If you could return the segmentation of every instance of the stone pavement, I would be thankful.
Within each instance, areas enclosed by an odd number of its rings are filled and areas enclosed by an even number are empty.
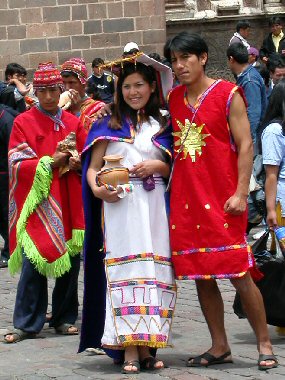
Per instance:
[[[246,320],[239,320],[233,312],[232,305],[235,293],[227,280],[220,283],[225,303],[225,320],[233,356],[235,364],[218,365],[207,368],[187,368],[184,363],[190,355],[199,354],[205,351],[209,346],[209,336],[206,325],[200,310],[195,288],[193,282],[179,282],[179,294],[173,326],[173,340],[174,348],[159,350],[159,356],[168,367],[158,372],[143,372],[138,375],[120,375],[120,367],[112,365],[112,361],[106,356],[96,356],[85,353],[77,354],[78,344],[78,336],[64,336],[56,335],[54,331],[46,326],[37,338],[10,345],[0,342],[0,380],[46,380],[51,379],[74,380],[86,379],[109,380],[135,379],[142,380],[205,380],[214,379],[225,380],[229,379],[238,380],[244,379],[249,380],[270,378],[276,380],[285,378],[285,337],[277,337],[273,326],[269,326],[275,352],[279,359],[281,365],[277,368],[267,372],[258,371],[256,366],[257,356],[254,336]],[[16,287],[19,276],[11,277],[6,269],[0,269],[0,332],[1,338],[12,326],[12,316],[15,297]],[[80,296],[80,301],[82,300],[83,278],[81,269],[79,282]],[[53,286],[52,279],[49,283],[50,294]],[[80,326],[80,316],[77,324]]]

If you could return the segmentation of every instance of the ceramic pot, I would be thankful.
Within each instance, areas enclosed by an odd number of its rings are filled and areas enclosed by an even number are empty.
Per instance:
[[[114,187],[118,186],[116,185],[120,185],[127,184],[129,181],[129,170],[121,165],[120,160],[124,157],[117,155],[110,155],[102,157],[104,158],[105,164],[104,166],[98,174],[99,183],[104,184],[110,185]]]

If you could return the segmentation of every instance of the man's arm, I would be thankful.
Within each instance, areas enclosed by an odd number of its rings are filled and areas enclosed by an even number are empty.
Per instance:
[[[238,151],[238,181],[236,191],[226,202],[224,206],[225,212],[236,215],[240,214],[246,210],[248,192],[250,177],[252,172],[253,156],[253,147],[250,132],[250,127],[244,102],[240,94],[236,93],[233,97],[230,108],[229,123],[230,129]]]

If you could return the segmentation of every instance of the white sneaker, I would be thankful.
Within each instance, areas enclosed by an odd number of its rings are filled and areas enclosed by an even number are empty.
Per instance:
[[[86,348],[86,350],[85,351],[93,355],[106,355],[105,351],[103,349],[99,348],[93,348],[89,347],[91,348]]]

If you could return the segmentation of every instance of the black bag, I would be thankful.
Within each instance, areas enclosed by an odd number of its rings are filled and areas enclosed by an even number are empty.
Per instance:
[[[267,323],[276,326],[285,327],[285,265],[284,261],[277,257],[266,249],[269,232],[268,230],[264,235],[253,244],[252,248],[259,270],[265,275],[262,279],[256,283],[262,295],[264,303],[266,315]],[[247,318],[242,307],[240,297],[238,293],[236,293],[233,306],[235,314],[240,318]]]

